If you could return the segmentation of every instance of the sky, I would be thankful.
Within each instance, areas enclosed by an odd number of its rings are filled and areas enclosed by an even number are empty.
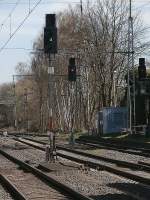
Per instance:
[[[23,25],[16,33],[7,44],[3,50],[5,43],[9,40],[10,36],[29,13],[39,1],[40,0],[0,0],[0,84],[12,81],[12,75],[16,74],[15,69],[16,65],[20,62],[24,62],[29,63],[32,55],[32,47],[34,42],[40,33],[43,29],[45,22],[45,14],[62,12],[64,9],[68,8],[69,4],[73,6],[80,5],[80,0],[41,0],[41,2],[30,15]],[[143,19],[145,25],[150,26],[150,0],[133,0],[133,11],[141,11],[141,15]],[[84,3],[88,0],[83,0]],[[150,38],[150,32],[148,37]]]

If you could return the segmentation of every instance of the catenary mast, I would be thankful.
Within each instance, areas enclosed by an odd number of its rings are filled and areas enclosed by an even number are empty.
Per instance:
[[[129,0],[129,10],[128,27],[128,58],[127,75],[127,100],[128,118],[128,129],[131,134],[132,132],[132,125],[134,126],[136,124],[135,111],[135,78],[134,61],[134,42],[133,25],[132,8],[132,0]],[[132,82],[132,85],[133,89],[131,93],[130,82]]]

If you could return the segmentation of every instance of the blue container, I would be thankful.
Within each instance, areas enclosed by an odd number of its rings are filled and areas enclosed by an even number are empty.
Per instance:
[[[108,133],[115,133],[120,132],[124,129],[127,128],[127,108],[125,107],[104,107],[102,111],[98,112],[97,119],[97,128],[99,133],[107,134]]]

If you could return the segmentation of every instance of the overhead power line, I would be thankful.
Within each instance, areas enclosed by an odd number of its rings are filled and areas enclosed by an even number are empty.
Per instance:
[[[22,50],[29,51],[33,51],[35,49],[21,47],[14,47],[10,48],[4,48],[4,50]]]
[[[15,4],[14,2],[14,7],[13,7],[8,15],[2,22],[0,26],[0,31],[1,31],[5,23],[8,19],[10,16],[11,18],[11,16],[15,10],[16,8],[19,4],[21,0],[17,0]]]
[[[49,1],[41,3],[42,4],[67,4],[71,3],[72,5],[72,3],[77,4],[79,4],[79,0],[77,1],[71,1],[71,2],[68,0],[69,1],[65,0],[67,1],[61,1],[51,0],[53,1]],[[9,1],[5,2],[1,2],[0,0],[0,5],[4,5],[2,4],[9,5],[9,4],[12,5],[16,3],[12,2],[7,2]],[[25,2],[21,2],[20,5],[22,5],[29,4],[29,2],[27,1],[23,1]],[[31,1],[30,4],[32,4],[33,4],[35,3]]]
[[[14,33],[13,31],[9,38],[0,49],[0,52],[2,52],[2,51],[9,42],[14,36],[23,25],[27,19],[28,19],[31,14],[35,9],[41,2],[43,0],[39,0],[34,6],[23,20],[15,30]]]

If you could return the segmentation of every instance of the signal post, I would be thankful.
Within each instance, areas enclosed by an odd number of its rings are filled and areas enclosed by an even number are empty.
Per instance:
[[[76,58],[72,57],[69,59],[68,72],[68,80],[70,84],[70,89],[69,98],[70,102],[69,100],[70,114],[70,122],[69,126],[70,130],[70,144],[73,145],[74,143],[74,139],[73,124],[73,103],[74,89],[75,87],[74,86],[76,82],[76,76],[77,78],[76,72],[76,68],[75,59]]]
[[[46,156],[48,161],[55,161],[55,158],[54,158],[56,154],[55,136],[53,130],[53,112],[52,108],[53,96],[51,88],[55,88],[53,87],[54,71],[54,67],[52,66],[51,59],[51,55],[57,53],[57,34],[56,19],[55,14],[46,14],[46,25],[44,29],[44,52],[48,57],[49,61],[48,72],[48,117],[47,128],[49,140],[49,147],[46,151]]]

